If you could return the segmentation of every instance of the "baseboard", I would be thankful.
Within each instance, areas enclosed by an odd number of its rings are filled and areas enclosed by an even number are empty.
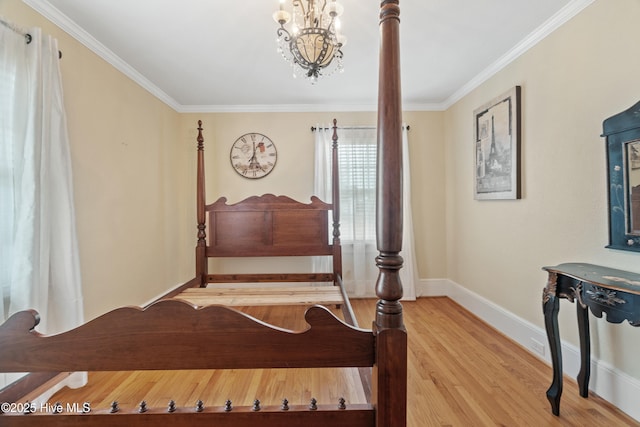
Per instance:
[[[449,296],[449,291],[451,287],[452,282],[447,279],[420,279],[416,285],[416,297],[430,297],[445,296]]]
[[[164,291],[151,299],[140,305],[140,307],[146,307],[156,302],[164,297],[169,293],[179,288],[185,284],[183,283],[179,283],[172,287],[166,291]]]
[[[447,296],[514,341],[551,365],[548,343],[545,330],[521,318],[481,296],[448,279],[426,279],[419,284],[420,296]],[[637,398],[640,394],[640,381],[604,362],[592,357],[591,364],[591,377],[589,385],[589,389],[633,418],[640,421],[640,407],[637,403]],[[580,367],[580,353],[579,348],[562,340],[563,371],[568,377],[576,378]],[[574,391],[565,386],[564,393],[578,393],[577,386]]]

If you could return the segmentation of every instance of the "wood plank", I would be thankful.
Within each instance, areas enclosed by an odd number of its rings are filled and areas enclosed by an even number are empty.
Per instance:
[[[209,274],[206,277],[208,283],[250,283],[283,282],[334,282],[334,273],[257,273],[255,274]]]
[[[335,286],[270,287],[265,288],[245,287],[216,287],[190,288],[175,296],[175,298],[189,302],[198,306],[217,305],[222,305],[235,307],[242,306],[285,305],[342,305],[344,301],[339,287]]]

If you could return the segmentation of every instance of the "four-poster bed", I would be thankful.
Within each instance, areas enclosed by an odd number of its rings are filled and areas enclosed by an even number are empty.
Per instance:
[[[339,199],[336,195],[330,204],[312,195],[310,203],[302,203],[285,196],[272,195],[252,196],[234,204],[228,204],[225,196],[210,204],[206,203],[204,160],[204,139],[202,133],[202,122],[198,121],[197,180],[197,220],[196,273],[193,279],[167,294],[163,298],[175,298],[200,306],[216,304],[235,307],[262,305],[307,305],[314,304],[340,306],[347,322],[357,327],[354,315],[343,284],[339,224]],[[331,258],[331,272],[295,273],[225,273],[209,274],[209,258],[278,257],[305,257],[324,256]],[[339,195],[337,121],[333,119],[332,165],[331,178],[332,194]],[[329,214],[333,220],[329,225]]]
[[[191,426],[207,425],[226,426],[355,426],[406,427],[407,338],[401,305],[402,287],[400,280],[402,233],[401,167],[402,163],[399,46],[399,0],[382,0],[380,15],[380,59],[378,113],[377,243],[379,253],[375,262],[380,271],[375,290],[378,298],[372,330],[358,329],[338,319],[326,308],[316,305],[308,309],[305,316],[309,328],[302,331],[289,331],[264,323],[228,307],[216,305],[197,306],[174,298],[187,289],[180,289],[146,308],[127,307],[114,310],[66,333],[43,337],[35,331],[39,316],[33,310],[16,313],[0,327],[0,372],[35,372],[222,369],[355,367],[372,369],[372,398],[367,404],[313,402],[308,406],[260,407],[259,403],[253,406],[181,407],[148,408],[143,404],[136,410],[120,410],[116,404],[110,408],[93,408],[87,413],[36,411],[28,414],[11,412],[0,414],[0,424],[4,426],[64,425]],[[198,207],[198,227],[201,232],[196,250],[197,277],[188,285],[199,287],[218,280],[207,273],[206,262],[207,250],[204,233],[204,211]],[[339,277],[340,267],[334,265],[331,281]],[[287,202],[270,196],[269,204]]]

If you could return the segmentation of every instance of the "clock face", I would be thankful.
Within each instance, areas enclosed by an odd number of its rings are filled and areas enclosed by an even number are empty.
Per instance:
[[[265,135],[258,133],[248,133],[238,138],[231,147],[230,158],[232,166],[237,173],[244,177],[251,179],[256,179],[261,178],[269,174],[273,169],[276,163],[277,157],[277,152],[274,143]]]

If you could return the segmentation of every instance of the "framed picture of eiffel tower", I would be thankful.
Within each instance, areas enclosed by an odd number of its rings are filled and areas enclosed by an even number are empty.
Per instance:
[[[474,110],[474,134],[475,168],[474,199],[479,200],[520,199],[520,128],[520,106],[521,86],[516,86],[508,91]]]

